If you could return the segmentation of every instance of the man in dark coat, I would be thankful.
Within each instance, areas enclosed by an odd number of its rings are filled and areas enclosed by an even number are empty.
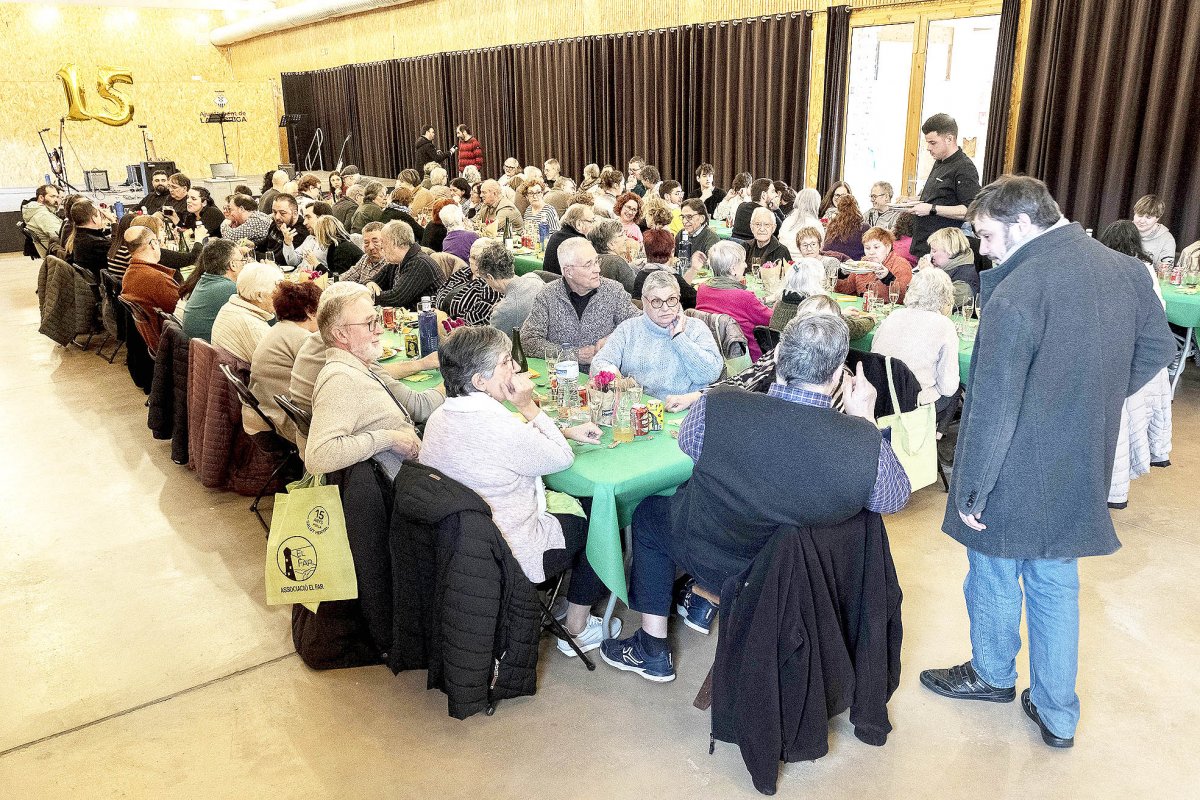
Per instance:
[[[952,668],[927,670],[920,675],[925,687],[950,698],[1010,702],[1014,699],[1023,590],[1030,640],[1030,688],[1022,694],[1022,705],[1049,746],[1070,748],[1080,712],[1075,687],[1078,656],[1078,557],[1110,554],[1120,547],[1106,503],[1124,401],[1172,361],[1176,346],[1145,266],[1087,236],[1079,225],[1066,222],[1044,183],[1029,177],[1005,176],[982,190],[966,213],[981,239],[982,250],[997,266],[981,274],[981,320],[968,384],[943,530],[967,547],[970,568],[964,587],[971,627],[972,661]],[[1088,280],[1079,281],[1080,267],[1086,266]]]
[[[434,142],[435,136],[435,129],[431,125],[425,127],[421,135],[417,140],[415,144],[414,168],[421,174],[426,164],[431,162],[448,166],[451,157],[457,148],[453,148],[449,153],[444,152],[437,148]]]
[[[559,229],[550,235],[546,243],[543,260],[543,270],[557,274],[561,274],[561,269],[558,258],[558,248],[566,239],[586,237],[595,221],[594,210],[589,206],[581,204],[572,204],[561,219],[561,225]]]

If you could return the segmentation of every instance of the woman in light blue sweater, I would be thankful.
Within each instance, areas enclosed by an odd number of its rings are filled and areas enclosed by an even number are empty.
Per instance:
[[[662,399],[669,395],[696,391],[720,377],[724,361],[716,342],[708,327],[698,320],[688,318],[680,304],[679,286],[673,275],[665,271],[656,271],[647,276],[642,289],[643,315],[622,322],[608,338],[592,363],[591,373],[608,370],[636,379],[649,395]]]

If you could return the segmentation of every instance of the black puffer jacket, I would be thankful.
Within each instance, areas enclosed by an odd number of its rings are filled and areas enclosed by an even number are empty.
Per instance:
[[[186,464],[188,459],[188,437],[187,392],[189,339],[178,325],[168,320],[164,322],[154,368],[149,400],[148,425],[155,439],[172,439],[172,460],[178,464]]]
[[[534,587],[525,576],[491,518],[490,508],[477,494],[434,469],[406,462],[395,477],[390,537],[393,555],[393,584],[395,588],[394,633],[387,662],[394,671],[428,667],[428,688],[439,688],[447,694],[449,714],[461,720],[486,709],[497,700],[534,694],[541,618]]]

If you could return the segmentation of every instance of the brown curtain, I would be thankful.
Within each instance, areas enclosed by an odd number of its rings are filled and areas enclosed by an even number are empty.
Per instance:
[[[640,155],[657,168],[663,179],[675,179],[688,186],[686,143],[690,132],[683,110],[690,63],[688,40],[683,29],[674,28],[661,30],[606,36],[598,51],[603,59],[597,70],[601,86],[607,90],[607,114],[596,122],[602,127],[598,159],[612,164],[623,172],[630,157]]]
[[[1003,0],[990,104],[983,170],[981,181],[984,186],[999,177],[1003,171],[1004,153],[1011,113],[1011,96],[1020,12],[1021,0]]]
[[[300,115],[300,120],[289,129],[289,146],[291,158],[297,169],[305,169],[304,158],[311,143],[316,125],[313,103],[315,90],[314,72],[280,74],[285,113]]]
[[[834,6],[829,9],[825,64],[823,111],[817,184],[817,189],[823,192],[835,181],[841,179],[843,164],[850,53],[850,8],[846,6]]]
[[[695,193],[694,169],[701,163],[712,163],[715,169],[717,186],[727,187],[735,174],[743,171],[788,182],[792,186],[804,186],[804,180],[811,18],[809,14],[790,14],[767,18],[693,26],[690,32],[691,56],[687,119],[692,134],[684,185],[689,196]]]
[[[435,125],[437,147],[445,151],[453,146],[453,129],[446,121],[443,67],[443,56],[439,54],[395,61],[392,77],[396,102],[388,112],[393,120],[396,157],[394,168],[384,176],[393,177],[406,168],[423,169],[423,164],[416,164],[416,143],[425,125]]]
[[[336,68],[319,70],[314,73],[314,90],[313,97],[315,125],[324,131],[325,141],[322,151],[325,170],[335,169],[339,151],[346,136],[352,133],[355,116],[352,67],[345,66]],[[346,153],[352,153],[348,143]]]
[[[592,46],[588,39],[577,38],[569,40],[520,45],[512,47],[512,82],[514,95],[513,156],[523,163],[540,166],[549,158],[559,159],[563,175],[580,182],[584,165],[596,154],[596,96],[600,88],[594,71]],[[497,168],[502,162],[497,160],[490,163]]]
[[[395,112],[397,107],[394,78],[395,62],[387,61],[352,66],[354,96],[353,100],[355,137],[347,147],[346,162],[355,164],[366,175],[389,177],[397,173],[398,156],[396,147],[399,137],[398,122]]]
[[[484,166],[483,175],[498,174],[504,159],[511,154],[515,145],[512,94],[512,59],[511,48],[488,48],[490,49],[450,53],[443,57],[447,119],[449,132],[461,122],[473,131],[483,148]],[[445,150],[445,140],[439,140]]]
[[[1015,170],[1044,179],[1066,216],[1098,231],[1116,219],[1131,217],[1133,205],[1142,194],[1157,193],[1166,201],[1165,223],[1181,248],[1200,237],[1200,206],[1193,200],[1200,195],[1200,128],[1195,121],[1200,102],[1200,85],[1195,66],[1200,63],[1200,3],[1180,0],[1035,0],[1014,165]]]

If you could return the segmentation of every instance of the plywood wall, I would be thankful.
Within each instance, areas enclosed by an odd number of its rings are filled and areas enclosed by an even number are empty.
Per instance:
[[[0,3],[0,105],[0,187],[26,187],[41,183],[48,166],[35,132],[50,126],[56,142],[60,118],[67,113],[67,101],[56,71],[67,62],[77,64],[81,83],[94,84],[96,67],[110,65],[130,68],[135,85],[123,89],[134,98],[135,114],[132,123],[114,128],[95,121],[67,122],[67,164],[72,181],[82,183],[82,167],[108,170],[113,184],[124,181],[125,165],[142,160],[142,139],[137,124],[146,124],[154,134],[159,155],[174,159],[182,170],[195,177],[207,176],[208,164],[223,159],[218,126],[199,123],[199,111],[214,111],[213,89],[225,90],[230,110],[245,110],[250,121],[230,129],[230,157],[243,173],[260,173],[277,163],[279,144],[277,129],[278,74],[235,79],[226,57],[207,40],[210,28],[225,21],[220,15],[185,9],[134,9],[25,3]]]

